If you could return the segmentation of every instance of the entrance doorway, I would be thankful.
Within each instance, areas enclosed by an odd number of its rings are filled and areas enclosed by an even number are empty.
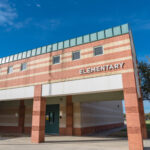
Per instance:
[[[46,116],[45,129],[45,133],[50,134],[59,134],[59,104],[54,104],[56,105],[47,105],[46,108]]]

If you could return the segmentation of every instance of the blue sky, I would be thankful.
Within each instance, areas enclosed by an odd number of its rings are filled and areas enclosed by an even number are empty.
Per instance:
[[[150,37],[150,0],[85,0],[0,0],[0,57],[2,57],[26,50],[32,49],[41,46],[60,41],[101,30],[114,26],[121,25],[119,24],[129,23],[132,29],[133,33],[136,51],[138,59],[146,61],[146,56],[150,56],[150,49],[149,45]]]

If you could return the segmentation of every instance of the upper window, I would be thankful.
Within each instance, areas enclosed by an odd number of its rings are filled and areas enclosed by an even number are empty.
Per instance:
[[[80,59],[80,51],[75,51],[77,52],[73,52],[72,55],[72,60],[75,60]]]
[[[27,63],[22,63],[21,66],[21,71],[23,71],[27,69]]]
[[[95,47],[94,50],[94,54],[95,56],[100,55],[104,54],[103,53],[103,47],[101,46],[97,47]]]
[[[7,72],[9,74],[11,74],[13,71],[13,66],[9,66]]]
[[[60,56],[54,56],[53,59],[53,64],[59,64],[60,62]]]

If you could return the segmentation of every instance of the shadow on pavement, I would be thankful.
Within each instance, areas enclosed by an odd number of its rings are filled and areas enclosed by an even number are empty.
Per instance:
[[[144,150],[150,150],[150,147],[145,147]]]

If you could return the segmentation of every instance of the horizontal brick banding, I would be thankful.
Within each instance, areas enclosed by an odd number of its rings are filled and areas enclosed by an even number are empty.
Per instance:
[[[33,111],[32,115],[36,115],[34,116],[39,115],[45,115],[45,111]]]
[[[133,94],[131,93],[135,94],[137,92],[136,87],[130,87],[128,88],[124,88],[124,92],[127,94]]]
[[[37,60],[42,58],[56,56],[54,55],[59,55],[64,53],[73,52],[71,51],[81,50],[89,47],[93,47],[95,46],[107,44],[113,42],[121,41],[122,40],[129,39],[129,34],[125,34],[123,35],[122,35],[114,37],[107,39],[97,41],[90,43],[85,44],[76,46],[75,47],[67,48],[63,50],[56,51],[49,53],[44,54],[35,56],[33,57],[28,58],[16,61],[0,65],[2,66],[0,67],[5,67],[18,64],[19,62],[20,64],[25,62],[28,61],[28,62]]]
[[[72,77],[72,79],[77,77],[78,78],[80,77],[78,73],[79,68],[80,64],[83,69],[84,65],[87,67],[88,64],[94,66],[94,63],[97,64],[100,62],[109,60],[114,59],[120,59],[124,57],[128,57],[131,56],[131,49],[125,49],[125,51],[114,51],[113,53],[113,49],[127,47],[125,46],[130,46],[129,36],[130,35],[126,34],[124,35],[123,35],[107,39],[97,41],[73,47],[67,48],[63,50],[53,52],[36,56],[22,60],[1,65],[2,70],[2,74],[0,75],[2,80],[0,80],[0,88],[2,89],[16,87],[31,85],[34,85],[40,83],[54,82],[59,80],[64,81],[67,77],[69,81]],[[95,57],[92,55],[85,55],[86,51],[92,50],[91,52],[93,53],[93,47],[98,46],[100,45],[104,45],[104,51],[112,51],[111,53],[105,54],[101,56],[97,56]],[[83,57],[83,59],[81,55],[81,59],[76,61],[72,61],[72,52],[77,50],[80,50]],[[61,55],[62,62],[60,64],[52,65],[52,57],[55,55],[59,55],[57,54]],[[12,74],[4,74],[4,70],[7,73],[7,67],[13,65],[14,67],[14,71]],[[28,66],[27,70],[24,71],[20,71],[20,69],[21,63],[25,63],[23,62],[27,62],[27,66]],[[74,68],[73,70],[71,69]]]
[[[137,107],[133,106],[129,106],[125,108],[127,114],[128,113],[138,113],[138,111]]]
[[[42,98],[39,96],[35,96],[34,99],[34,101],[40,101],[45,99],[43,98]]]
[[[102,125],[98,126],[94,126],[81,128],[73,128],[73,135],[79,136],[84,135],[90,134],[93,133],[97,133],[98,132],[107,130],[123,126],[125,124],[123,123],[115,123],[117,124]],[[66,128],[60,128],[59,130],[59,134],[62,135],[68,135],[66,131]]]
[[[130,72],[122,74],[123,83],[124,91],[125,109],[127,109],[126,115],[127,125],[128,137],[129,149],[132,150],[132,149],[139,150],[143,150],[143,146],[142,131],[140,120],[140,115],[138,97],[136,90],[137,88],[135,74],[135,72]]]
[[[128,129],[128,134],[137,134],[141,133],[141,131],[140,127],[128,127],[127,131]]]
[[[22,131],[18,126],[14,127],[16,126],[0,126],[0,132],[3,133],[21,133]]]
[[[125,124],[123,123],[119,123],[115,124],[104,125],[89,127],[81,128],[81,134],[84,135],[93,133],[97,133],[97,132],[111,129],[122,126]]]
[[[126,46],[130,46],[130,42],[127,43],[115,46],[112,46],[104,48],[106,50],[110,50],[116,48],[120,48]]]
[[[32,126],[32,131],[45,131],[45,126]]]
[[[20,85],[24,84],[25,85],[31,83],[35,83],[49,81],[54,82],[52,81],[59,80],[68,79],[73,77],[77,77],[78,78],[79,76],[81,80],[83,77],[84,76],[89,76],[92,74],[85,74],[81,76],[79,73],[79,69],[78,68],[76,69],[70,69],[69,71],[67,70],[63,70],[65,71],[51,73],[50,75],[46,73],[42,75],[41,74],[36,76],[30,77],[25,78],[27,79],[22,78],[20,79],[18,78],[14,80],[11,80],[11,82],[7,81],[9,82],[2,81],[4,82],[0,82],[0,88],[7,86],[8,87]],[[112,70],[99,72],[91,73],[94,74],[99,74],[99,75],[103,73],[114,72],[115,74],[115,71],[130,69],[132,68],[132,61],[130,60],[124,60],[125,64],[123,69]],[[110,64],[114,65],[116,63],[122,63],[120,62],[115,62]],[[93,65],[95,66],[90,66],[92,67],[96,67],[100,65]],[[107,64],[102,64],[104,65],[108,65],[111,63],[105,63]]]
[[[47,64],[47,66],[40,67],[39,65],[39,67],[34,69],[35,68],[31,69],[29,67],[29,71],[28,69],[24,71],[16,72],[11,74],[1,75],[1,78],[6,78],[8,80],[9,78],[18,77],[31,74],[31,75],[34,74],[41,72],[46,72],[50,71],[50,72],[58,69],[62,70],[66,68],[69,68],[82,65],[82,66],[87,64],[96,63],[103,61],[115,59],[120,58],[124,58],[130,56],[131,56],[131,52],[130,50],[126,50],[128,51],[114,53],[112,54],[106,54],[101,56],[97,56],[89,58],[81,59],[76,61],[68,62],[61,64],[51,65],[51,66]],[[40,63],[39,64],[40,66]]]

